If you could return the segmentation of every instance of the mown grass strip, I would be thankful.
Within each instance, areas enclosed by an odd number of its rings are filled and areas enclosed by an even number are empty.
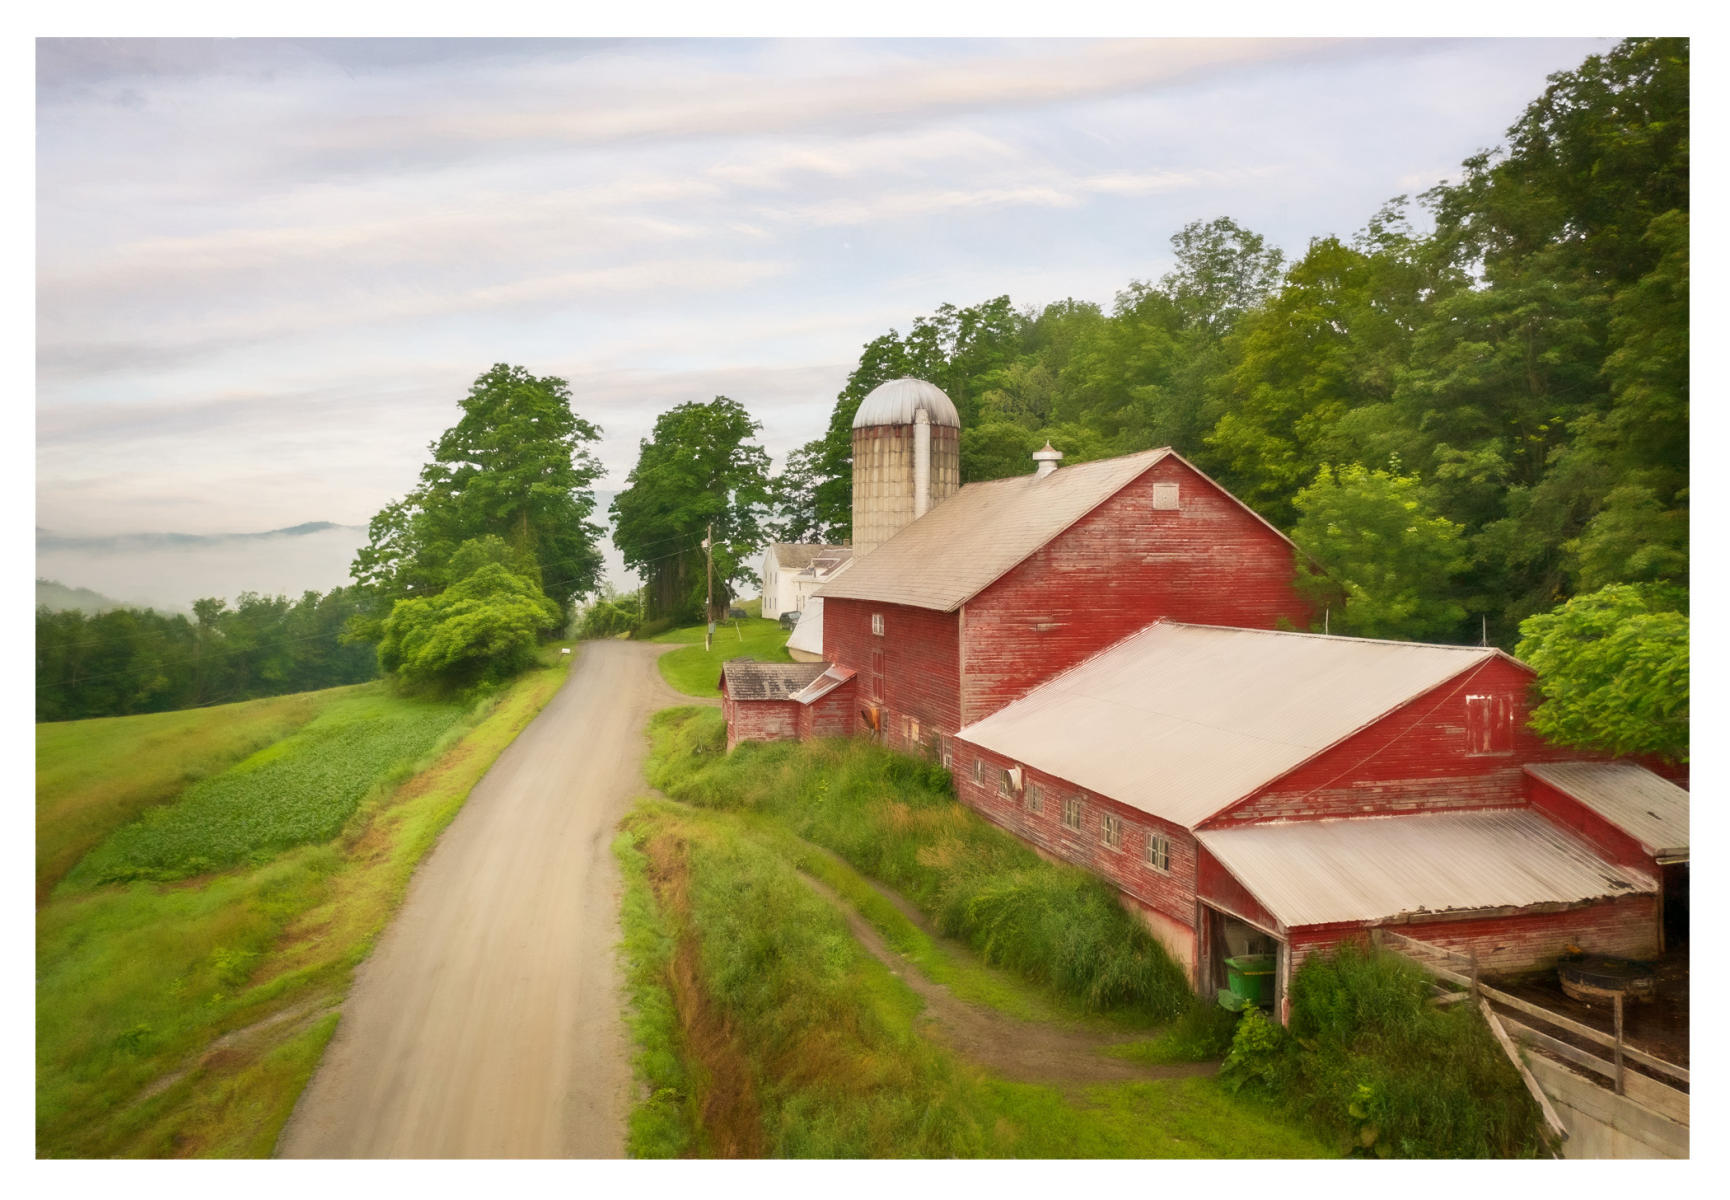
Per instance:
[[[712,698],[720,695],[717,683],[723,661],[749,656],[764,662],[792,662],[784,646],[791,635],[775,621],[748,618],[743,620],[719,623],[710,650],[705,651],[700,644],[687,644],[660,657],[658,667],[664,679],[677,690],[687,695]],[[648,640],[656,642],[701,643],[704,630],[698,626],[670,631]]]
[[[546,665],[470,709],[397,785],[375,789],[332,842],[289,849],[269,862],[179,884],[136,882],[58,894],[37,913],[37,1150],[43,1157],[226,1156],[269,1153],[329,1035],[329,1024],[270,1023],[290,1009],[315,1012],[341,1001],[356,967],[399,905],[413,870],[493,761],[551,698],[567,674],[554,649]]]

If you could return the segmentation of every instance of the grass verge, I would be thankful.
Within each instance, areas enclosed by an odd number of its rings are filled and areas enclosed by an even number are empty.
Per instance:
[[[554,652],[547,664],[470,708],[416,764],[392,764],[332,841],[292,848],[267,862],[179,883],[137,882],[78,890],[63,886],[37,913],[37,1153],[44,1157],[240,1156],[268,1154],[335,1025],[330,1012],[399,903],[413,870],[493,761],[554,694],[569,668]]]
[[[792,662],[784,647],[791,633],[781,628],[778,622],[753,617],[738,621],[719,622],[710,651],[702,648],[704,630],[701,625],[672,630],[647,640],[659,643],[685,643],[681,648],[662,655],[658,662],[662,676],[672,687],[687,695],[712,698],[720,695],[716,685],[723,661],[746,656],[767,662]]]
[[[1123,1010],[1153,1021],[1170,1020],[1194,1003],[1183,974],[1144,926],[1120,907],[1108,885],[1083,871],[1044,860],[1023,844],[955,802],[942,769],[861,740],[748,744],[726,755],[724,720],[716,709],[667,709],[651,720],[650,782],[674,799],[719,810],[760,812],[896,890],[926,913],[940,932],[964,941],[990,965],[1005,967],[1095,1011]]]
[[[631,1141],[632,1152],[794,1157],[1309,1157],[1326,1153],[1324,1146],[1258,1101],[1232,1097],[1210,1079],[1163,1080],[1071,1090],[1003,1081],[929,1043],[914,1029],[921,1001],[852,939],[840,914],[799,880],[796,867],[759,840],[737,816],[648,801],[628,820],[620,852],[643,906],[631,923],[659,931],[653,940],[627,934],[633,980],[650,982],[660,1000],[651,1018],[634,1021],[639,1068],[651,1090],[641,1127],[662,1133],[677,1124],[682,1133]]]

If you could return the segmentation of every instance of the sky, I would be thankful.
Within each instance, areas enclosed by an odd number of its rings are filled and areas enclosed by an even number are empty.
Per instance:
[[[946,302],[969,304],[1005,293],[1023,307],[1072,297],[1106,304],[1132,279],[1156,279],[1171,267],[1170,236],[1189,221],[1229,215],[1296,255],[1314,235],[1352,235],[1392,195],[1418,192],[1455,173],[1462,158],[1494,146],[1550,75],[1613,43],[1580,38],[1484,40],[486,40],[40,40],[37,44],[37,526],[65,535],[256,532],[317,520],[357,526],[408,488],[471,381],[497,361],[569,379],[578,412],[603,428],[604,488],[621,488],[657,412],[724,393],[752,411],[774,460],[818,434],[863,344]]]

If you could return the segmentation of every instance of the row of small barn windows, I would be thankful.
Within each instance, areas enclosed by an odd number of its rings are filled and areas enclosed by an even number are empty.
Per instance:
[[[1162,872],[1170,870],[1170,841],[1162,835],[1148,831],[1143,854],[1148,865]],[[1100,827],[1102,843],[1113,850],[1123,849],[1124,827],[1121,817],[1103,812]],[[1065,828],[1078,832],[1083,829],[1083,799],[1080,794],[1064,797],[1062,823]],[[1042,813],[1044,808],[1044,788],[1039,783],[1028,783],[1023,804],[1030,813]],[[1006,797],[1013,797],[1016,785],[1009,769],[1000,770],[998,793]],[[983,784],[985,779],[985,765],[982,759],[974,759],[973,782]]]

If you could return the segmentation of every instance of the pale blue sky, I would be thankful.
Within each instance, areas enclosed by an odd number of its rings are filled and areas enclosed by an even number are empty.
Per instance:
[[[596,42],[44,41],[38,44],[38,525],[70,533],[259,531],[318,519],[357,524],[407,488],[471,379],[498,360],[570,379],[580,413],[602,426],[609,487],[620,486],[657,411],[724,392],[751,409],[776,460],[819,432],[862,343],[947,301],[964,305],[1007,292],[1020,306],[1073,297],[1109,304],[1117,289],[1170,268],[1168,237],[1189,220],[1229,214],[1295,254],[1316,234],[1351,235],[1389,196],[1425,189],[1500,137],[1551,74],[1612,43],[1602,39],[1345,41],[714,41]]]

